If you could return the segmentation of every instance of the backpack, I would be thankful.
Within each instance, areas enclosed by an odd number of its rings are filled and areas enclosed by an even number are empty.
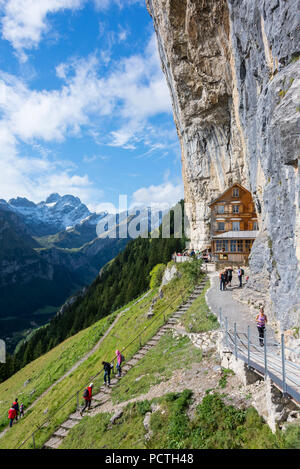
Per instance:
[[[86,388],[84,392],[83,397],[85,398],[89,397],[89,392],[87,388]]]
[[[241,274],[243,277],[244,274],[244,270],[242,268],[241,270]]]
[[[124,355],[121,354],[121,362],[122,364],[124,360],[125,362],[125,358]]]

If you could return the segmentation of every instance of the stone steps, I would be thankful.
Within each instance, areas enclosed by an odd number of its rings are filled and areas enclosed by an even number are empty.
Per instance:
[[[68,430],[72,428],[79,423],[78,422],[78,421],[70,419],[68,419],[68,420],[64,422],[61,426],[63,428]]]
[[[79,422],[82,418],[82,416],[81,416],[79,411],[75,412],[75,413],[70,415],[69,418],[73,420],[78,420]]]
[[[54,432],[53,436],[60,438],[63,438],[67,436],[69,432],[70,431],[60,427],[56,432]]]
[[[63,437],[53,436],[48,442],[44,444],[44,448],[47,449],[58,449],[58,448],[62,442],[63,441]]]

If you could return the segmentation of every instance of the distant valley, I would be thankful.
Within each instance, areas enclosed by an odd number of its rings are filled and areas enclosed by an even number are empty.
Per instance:
[[[89,284],[98,274],[100,269],[126,246],[130,239],[101,239],[97,237],[96,228],[97,224],[107,213],[94,214],[78,198],[71,195],[52,194],[43,202],[36,204],[24,198],[12,199],[8,201],[0,200],[0,337],[6,340],[9,352],[13,350],[18,341],[33,329],[47,323],[69,296],[77,292],[84,286]]]

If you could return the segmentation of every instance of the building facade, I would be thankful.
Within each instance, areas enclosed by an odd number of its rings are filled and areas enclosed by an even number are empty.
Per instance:
[[[243,263],[247,263],[252,246],[258,232],[258,223],[255,205],[250,192],[238,183],[236,183],[210,204],[211,214],[211,251],[212,255],[215,260],[227,260],[231,262]]]

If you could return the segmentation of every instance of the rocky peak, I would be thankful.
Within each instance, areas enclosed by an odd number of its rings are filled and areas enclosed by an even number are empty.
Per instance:
[[[10,199],[8,203],[14,207],[35,208],[36,206],[33,202],[28,200],[27,198],[18,197],[16,198]]]

